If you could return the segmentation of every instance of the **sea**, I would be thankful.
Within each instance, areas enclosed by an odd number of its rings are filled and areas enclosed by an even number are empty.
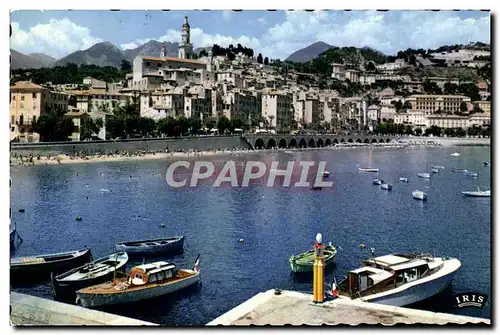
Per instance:
[[[338,249],[335,264],[326,271],[326,283],[338,282],[351,270],[361,266],[361,260],[371,257],[370,247],[376,256],[392,253],[424,252],[439,256],[456,257],[462,262],[450,288],[429,300],[409,307],[440,312],[490,318],[490,301],[482,308],[455,308],[453,295],[466,292],[478,292],[491,297],[491,198],[464,198],[461,191],[491,188],[491,168],[482,164],[492,158],[489,145],[462,147],[378,148],[330,149],[245,154],[207,158],[218,165],[232,159],[240,167],[247,161],[325,161],[333,186],[319,190],[278,186],[268,187],[265,180],[251,184],[249,188],[213,187],[208,183],[176,190],[167,185],[165,174],[170,161],[158,160],[19,167],[11,166],[11,195],[12,221],[22,239],[11,253],[11,257],[60,252],[90,247],[95,258],[111,254],[117,242],[185,235],[184,253],[129,261],[127,269],[144,262],[163,260],[172,261],[180,268],[192,268],[196,258],[200,254],[201,285],[147,301],[101,309],[109,312],[160,324],[173,326],[204,325],[260,292],[275,288],[312,293],[312,276],[297,276],[290,271],[289,256],[312,249],[316,233],[322,233],[324,243],[331,242]],[[43,282],[31,285],[11,283],[12,291],[53,299],[50,283]],[[393,185],[392,191],[385,191],[372,184],[373,178],[381,178]],[[416,188],[429,194],[426,202],[414,200],[411,194]],[[478,173],[477,179],[453,172],[451,168],[464,168]],[[379,167],[380,173],[358,173],[358,167]],[[432,164],[445,166],[437,175],[430,172]],[[417,178],[419,172],[428,172],[432,174],[429,180]],[[401,183],[398,177],[408,177],[409,183]],[[450,156],[457,151],[461,156]]]

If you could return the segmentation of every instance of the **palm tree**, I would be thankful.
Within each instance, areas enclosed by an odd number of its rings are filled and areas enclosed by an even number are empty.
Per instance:
[[[274,115],[269,115],[271,116],[268,116],[270,123],[271,129],[273,126],[273,121],[275,117]]]

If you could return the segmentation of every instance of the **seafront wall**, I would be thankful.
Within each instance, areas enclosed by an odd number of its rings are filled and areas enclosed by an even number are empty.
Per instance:
[[[209,150],[236,149],[250,148],[250,145],[240,136],[211,136],[207,137],[197,137],[153,139],[136,139],[116,141],[66,142],[39,143],[27,144],[11,144],[11,154],[14,154],[26,156],[31,154],[34,156],[54,156],[62,154],[70,155],[80,153],[87,155],[94,155],[98,154],[105,155],[123,151],[135,152],[143,150],[150,151],[164,151],[168,149],[171,151],[184,150],[207,151]]]
[[[405,142],[416,142],[427,141],[431,140],[443,146],[491,146],[491,138],[466,138],[444,137],[419,137],[413,136],[411,137],[403,137],[398,140]]]

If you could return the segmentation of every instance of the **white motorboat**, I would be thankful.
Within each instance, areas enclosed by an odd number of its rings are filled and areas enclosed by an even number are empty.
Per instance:
[[[379,168],[369,168],[363,167],[365,168],[360,168],[358,169],[360,173],[361,172],[379,172]]]
[[[489,197],[491,196],[491,192],[492,191],[488,190],[481,191],[479,187],[478,186],[477,191],[463,191],[462,194],[469,197]]]
[[[417,175],[418,177],[427,179],[430,178],[430,174],[428,173],[418,173]]]
[[[380,188],[384,190],[390,190],[388,191],[392,190],[392,185],[387,183],[384,183],[380,185]]]
[[[444,166],[440,165],[432,165],[431,167],[434,169],[444,169]]]
[[[412,194],[413,198],[419,200],[426,200],[427,198],[427,194],[425,192],[418,190],[416,190],[412,192]]]
[[[490,163],[486,161],[482,163],[484,164],[482,165],[486,166],[490,166]]]
[[[478,173],[469,171],[465,172],[465,175],[468,176],[477,178],[478,177]]]
[[[453,172],[465,173],[469,171],[467,169],[457,168],[453,168],[452,171]]]
[[[443,291],[452,281],[454,275],[462,264],[457,258],[435,257],[429,254],[414,254],[410,255],[398,254],[391,254],[369,259],[363,262],[362,267],[349,272],[347,276],[339,285],[339,298],[357,300],[394,306],[406,306],[429,298]]]
[[[439,169],[433,168],[432,171],[434,173],[439,173]]]
[[[373,181],[373,185],[381,185],[385,182],[381,179],[374,179]]]
[[[460,154],[456,152],[450,155],[456,157],[460,156]]]
[[[399,177],[399,181],[406,183],[408,183],[408,178],[404,177]]]

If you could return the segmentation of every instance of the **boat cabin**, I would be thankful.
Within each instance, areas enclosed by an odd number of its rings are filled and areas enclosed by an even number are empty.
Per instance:
[[[146,264],[134,267],[130,272],[129,283],[130,284],[138,286],[141,285],[157,283],[161,283],[172,278],[176,277],[176,268],[174,263],[161,261],[153,263]]]
[[[415,256],[393,255],[385,255],[363,261],[363,267],[349,272],[346,278],[339,284],[340,294],[355,298],[378,293],[393,289],[410,282],[417,280],[434,272],[441,268],[443,264],[442,259],[437,259],[424,255]]]

